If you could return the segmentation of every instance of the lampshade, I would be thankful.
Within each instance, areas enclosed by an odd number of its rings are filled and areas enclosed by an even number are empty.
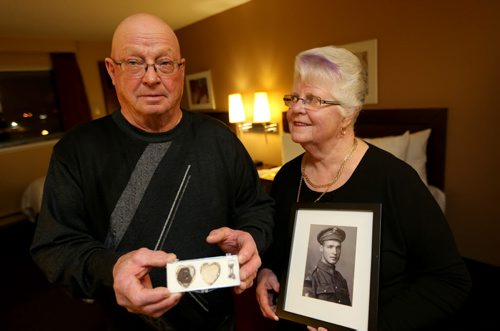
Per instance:
[[[271,115],[270,108],[268,100],[267,92],[256,92],[254,96],[253,123],[265,123],[271,121]]]
[[[236,93],[234,94],[230,94],[228,98],[229,102],[229,122],[232,123],[237,123],[244,122],[245,120],[245,113],[241,94],[240,93]]]

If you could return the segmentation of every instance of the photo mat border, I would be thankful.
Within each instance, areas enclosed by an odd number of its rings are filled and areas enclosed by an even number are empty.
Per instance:
[[[281,290],[279,294],[276,313],[278,317],[315,327],[324,326],[330,331],[363,330],[370,331],[377,330],[378,281],[379,273],[381,210],[381,204],[363,203],[323,203],[319,204],[309,203],[298,203],[292,209],[291,217],[294,225],[288,270],[281,281]],[[355,273],[352,306],[348,306],[303,296],[302,291],[304,281],[296,278],[304,275],[307,252],[307,245],[304,233],[313,224],[320,224],[340,227],[345,226],[353,226],[358,228],[356,242]]]

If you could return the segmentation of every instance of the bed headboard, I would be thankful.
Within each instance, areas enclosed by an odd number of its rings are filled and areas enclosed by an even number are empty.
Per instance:
[[[427,162],[426,164],[428,183],[444,191],[445,173],[446,146],[447,126],[447,108],[420,108],[408,109],[370,109],[362,110],[355,125],[356,136],[367,138],[379,137],[403,134],[407,130],[414,132],[424,130],[430,128],[431,132],[428,142],[427,149]],[[285,112],[283,115],[283,127],[285,132],[289,132]]]

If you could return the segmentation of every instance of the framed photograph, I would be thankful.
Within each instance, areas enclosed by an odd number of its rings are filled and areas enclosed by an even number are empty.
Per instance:
[[[368,85],[368,93],[365,99],[365,104],[378,104],[377,71],[377,39],[372,39],[365,41],[358,42],[342,45],[339,47],[345,48],[349,50],[355,54],[360,60],[365,67],[367,71]]]
[[[186,87],[188,102],[188,106],[190,110],[200,110],[215,109],[215,102],[212,83],[211,75],[210,71],[205,71],[193,74],[186,75]]]
[[[277,315],[281,318],[316,327],[326,327],[329,331],[342,330],[362,330],[371,331],[377,329],[378,278],[379,273],[381,205],[375,204],[299,203],[292,209],[292,219],[294,225],[289,264],[288,268],[281,282],[281,289],[277,304]]]

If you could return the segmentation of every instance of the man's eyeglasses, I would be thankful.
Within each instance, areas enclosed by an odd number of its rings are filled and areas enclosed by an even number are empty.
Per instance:
[[[302,98],[296,95],[285,95],[283,99],[285,104],[287,107],[291,107],[298,103],[300,99],[301,100],[303,104],[309,108],[313,109],[317,109],[321,108],[322,105],[340,105],[342,104],[338,101],[331,101],[323,100],[319,97],[311,95],[306,96]]]
[[[142,77],[147,71],[150,65],[152,66],[156,73],[160,76],[168,76],[173,74],[177,72],[179,68],[184,64],[183,59],[179,62],[171,60],[160,60],[153,64],[149,64],[142,60],[132,59],[120,62],[111,59],[115,64],[120,66],[124,72],[132,76],[138,77]]]

